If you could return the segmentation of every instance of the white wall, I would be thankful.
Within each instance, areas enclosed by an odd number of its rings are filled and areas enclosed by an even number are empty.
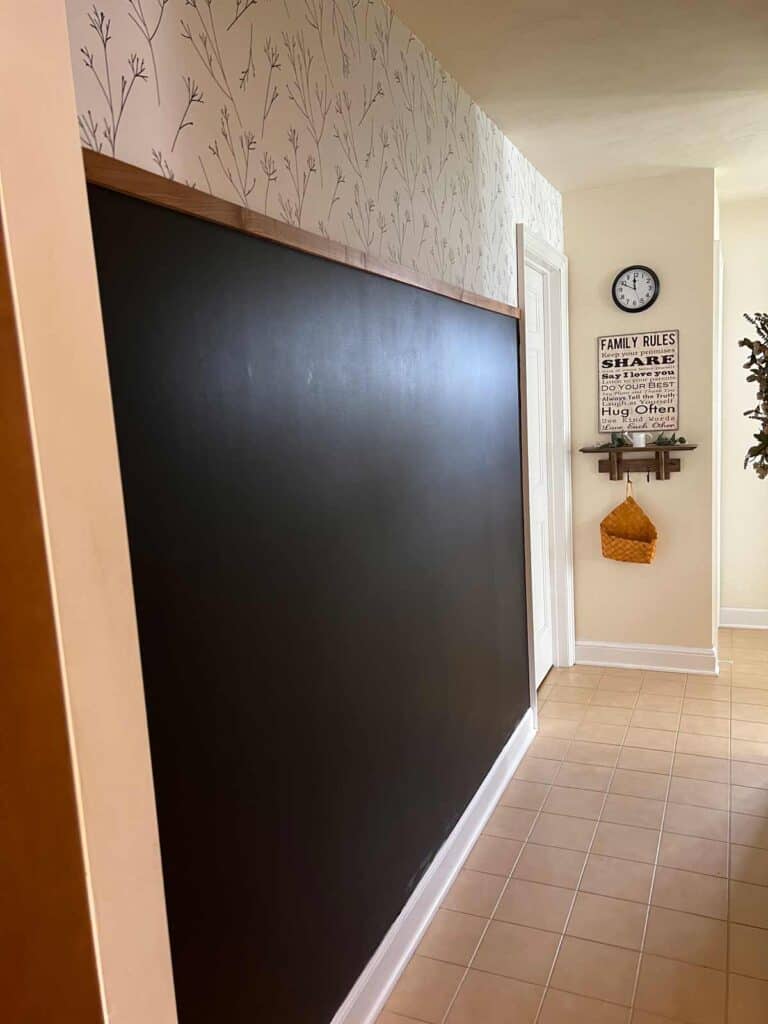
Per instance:
[[[564,207],[566,251],[570,262],[570,324],[572,396],[576,642],[664,646],[711,651],[714,645],[713,378],[715,191],[713,170],[694,170],[565,194]],[[578,453],[579,447],[608,439],[597,433],[597,376],[596,337],[603,334],[672,329],[680,331],[680,430],[699,450],[682,455],[683,471],[664,482],[635,477],[635,495],[656,524],[660,533],[656,561],[650,566],[618,563],[601,558],[599,520],[624,498],[624,486],[598,473],[597,456]],[[662,280],[657,304],[644,313],[627,315],[614,307],[609,290],[616,271],[634,262],[654,267]]]
[[[754,328],[744,320],[743,313],[768,312],[768,198],[727,203],[721,206],[721,230],[725,270],[723,389],[723,461],[721,602],[729,624],[739,619],[744,624],[768,624],[768,480],[760,481],[752,469],[743,470],[743,460],[758,424],[742,415],[755,405],[756,385],[747,383],[743,366],[747,353],[736,344],[744,336],[756,337]],[[763,611],[763,616],[754,616],[754,610]],[[739,615],[740,610],[747,610],[753,614]]]
[[[274,0],[270,3],[170,0],[163,7],[154,2],[66,0],[82,143],[124,160],[438,278],[503,301],[516,303],[515,224],[522,222],[557,248],[562,248],[561,197],[438,64],[436,60],[381,0],[356,3],[321,0]],[[125,104],[121,104],[121,76],[125,76]]]

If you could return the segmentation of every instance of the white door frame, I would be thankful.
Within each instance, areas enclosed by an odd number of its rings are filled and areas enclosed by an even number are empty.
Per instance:
[[[571,458],[570,376],[568,321],[568,262],[566,256],[522,225],[517,224],[517,241],[518,305],[521,311],[520,339],[521,389],[523,427],[525,432],[527,412],[525,405],[525,268],[527,263],[543,274],[545,279],[546,350],[546,377],[548,401],[547,424],[548,439],[547,464],[549,478],[550,550],[554,666],[567,667],[575,664],[575,615],[574,611]],[[529,655],[532,664],[532,624],[530,620],[530,565],[527,572],[529,620]],[[527,526],[528,522],[527,463],[523,468]],[[531,667],[531,706],[536,708],[536,690]]]

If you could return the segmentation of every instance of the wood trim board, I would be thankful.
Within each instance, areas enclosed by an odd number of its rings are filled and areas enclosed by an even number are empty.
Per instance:
[[[101,153],[83,147],[82,151],[86,178],[89,183],[227,227],[295,249],[503,315],[519,319],[521,314],[519,308],[438,280],[324,237],[265,215]]]

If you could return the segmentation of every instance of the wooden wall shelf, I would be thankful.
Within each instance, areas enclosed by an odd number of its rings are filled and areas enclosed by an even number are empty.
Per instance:
[[[606,456],[598,461],[599,472],[608,474],[611,481],[621,481],[626,473],[654,473],[657,480],[669,480],[671,473],[681,471],[681,459],[673,457],[675,453],[695,450],[698,445],[679,444],[675,445],[651,445],[643,447],[624,447],[608,448],[596,446],[588,446],[580,448],[580,452]]]

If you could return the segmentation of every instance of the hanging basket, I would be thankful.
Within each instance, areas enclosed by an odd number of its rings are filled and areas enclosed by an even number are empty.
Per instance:
[[[600,526],[602,553],[605,558],[625,562],[649,564],[654,560],[658,535],[656,527],[632,495],[632,485],[628,480],[626,500],[611,511],[602,521]]]

